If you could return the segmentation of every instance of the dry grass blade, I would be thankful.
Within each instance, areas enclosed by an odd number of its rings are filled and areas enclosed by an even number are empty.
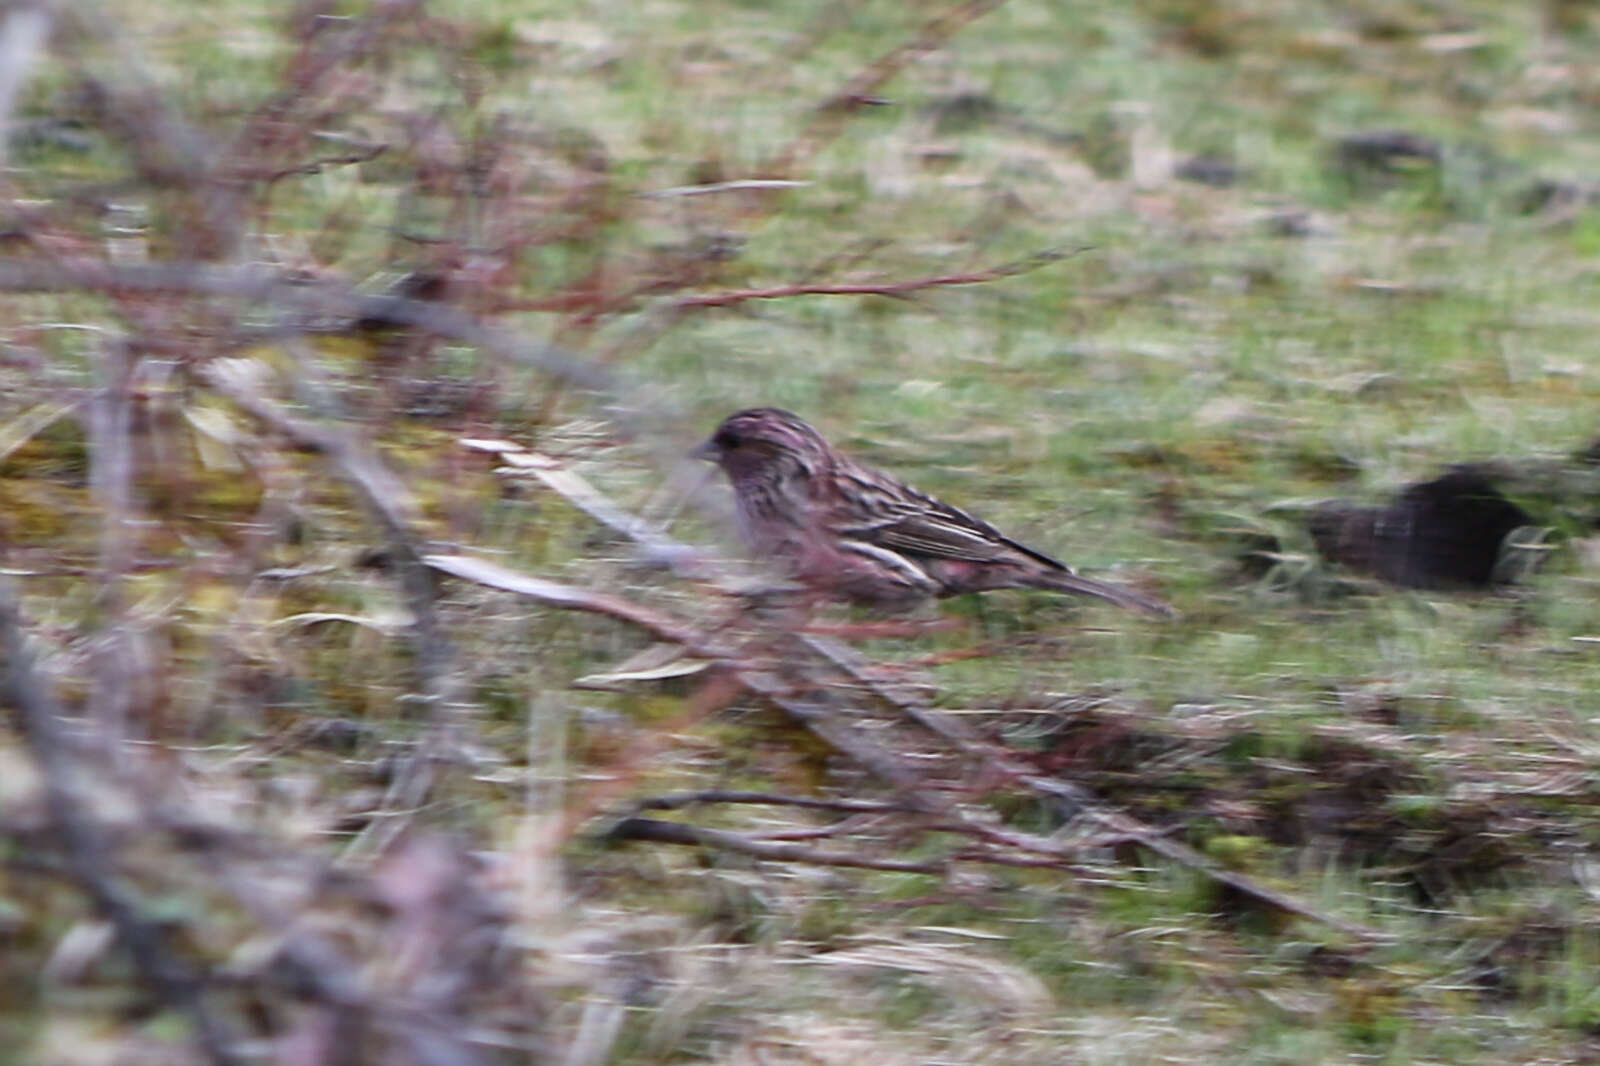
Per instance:
[[[815,955],[808,960],[811,964],[828,967],[864,967],[896,970],[919,974],[951,987],[952,993],[967,998],[983,1000],[1004,1011],[1025,1016],[1037,1015],[1052,1006],[1053,998],[1039,978],[1022,968],[976,954],[969,947],[922,943],[883,942],[873,943]]]
[[[27,409],[0,428],[0,460],[4,460],[42,431],[61,419],[77,411],[83,405],[80,400],[39,403]]]

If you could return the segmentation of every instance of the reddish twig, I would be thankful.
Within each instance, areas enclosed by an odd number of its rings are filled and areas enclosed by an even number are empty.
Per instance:
[[[1082,249],[1069,252],[1045,251],[1019,261],[984,270],[931,276],[897,281],[850,283],[808,283],[710,293],[681,297],[671,301],[674,307],[686,309],[725,307],[755,300],[781,299],[807,295],[875,295],[901,299],[916,292],[934,288],[982,284],[1026,273],[1075,254]]]
[[[1005,0],[967,0],[930,19],[912,38],[877,59],[856,74],[835,94],[816,108],[805,128],[771,160],[756,170],[758,174],[768,177],[784,177],[807,165],[840,131],[850,118],[862,108],[879,102],[876,94],[905,67],[919,57],[939,48],[959,30],[1001,4]]]
[[[926,22],[910,39],[867,65],[834,94],[817,106],[801,132],[773,157],[755,168],[751,178],[692,188],[699,190],[734,193],[727,226],[747,230],[776,209],[784,194],[800,182],[795,178],[840,132],[859,109],[880,102],[874,94],[917,57],[937,49],[963,27],[999,5],[1004,0],[966,0]],[[572,312],[571,330],[590,331],[599,320],[634,306],[639,299],[653,293],[671,292],[702,284],[720,274],[719,263],[690,254],[641,283],[601,285],[599,274],[540,302],[545,308]],[[897,290],[895,285],[879,285],[860,290],[853,286],[792,286],[741,293],[715,293],[666,302],[664,312],[650,314],[643,328],[612,347],[605,362],[651,343],[693,308],[732,305],[750,300],[809,294],[875,294],[901,297],[922,288],[975,282],[937,279]]]
[[[270,185],[292,176],[317,174],[330,167],[356,165],[371,161],[388,150],[389,145],[380,143],[342,155],[319,157],[301,163],[275,168],[265,168],[258,172],[239,175],[243,177],[260,180]]]

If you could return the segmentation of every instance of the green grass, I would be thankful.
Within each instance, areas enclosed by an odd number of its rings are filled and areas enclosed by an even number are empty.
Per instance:
[[[1297,506],[1327,496],[1374,499],[1458,461],[1565,459],[1596,435],[1600,209],[1520,208],[1533,182],[1594,174],[1597,16],[1585,4],[1277,3],[1006,4],[908,68],[830,143],[770,215],[739,215],[725,198],[640,199],[636,193],[747,175],[787,145],[812,107],[917,28],[924,8],[699,0],[632,5],[459,2],[433,6],[461,35],[462,70],[422,47],[402,49],[358,111],[329,104],[327,130],[396,140],[374,163],[288,180],[274,190],[260,247],[362,281],[424,261],[432,239],[540,218],[575,167],[601,153],[612,212],[597,230],[531,252],[506,288],[522,298],[556,292],[600,266],[630,277],[666,249],[733,232],[744,245],[705,288],[913,278],[980,269],[1056,248],[1076,253],[1023,276],[911,298],[809,296],[694,313],[623,361],[616,395],[567,394],[536,427],[544,380],[505,369],[485,406],[443,427],[366,426],[416,487],[434,534],[533,571],[712,616],[679,585],[629,567],[627,553],[554,495],[459,464],[457,437],[508,434],[562,456],[631,510],[659,515],[682,493],[674,458],[733,408],[791,407],[853,451],[1091,573],[1148,581],[1184,612],[1169,624],[1023,592],[943,604],[960,629],[867,646],[889,660],[988,646],[991,654],[933,667],[940,706],[993,712],[973,719],[1219,860],[1392,938],[1360,958],[1335,933],[1243,907],[1191,872],[1108,846],[1086,852],[1080,875],[985,868],[960,882],[571,843],[559,924],[614,937],[604,949],[644,972],[609,1063],[730,1062],[778,1047],[819,1063],[991,1060],[1003,1038],[1012,1062],[1564,1062],[1590,1053],[1600,1016],[1590,874],[1600,713],[1600,626],[1591,502],[1525,501],[1562,534],[1547,566],[1512,597],[1347,589],[1313,559]],[[172,730],[186,742],[271,746],[307,721],[352,717],[374,727],[348,754],[295,752],[272,769],[308,840],[347,842],[341,818],[376,802],[390,741],[411,736],[406,647],[370,628],[335,622],[275,629],[274,620],[318,610],[384,620],[401,610],[390,582],[349,565],[373,538],[344,489],[296,458],[268,517],[295,526],[250,565],[331,565],[334,573],[277,592],[228,568],[257,499],[220,491],[187,497],[184,536],[152,541],[173,565],[135,590],[170,659]],[[473,694],[476,772],[450,784],[434,822],[500,856],[515,852],[529,772],[560,775],[567,798],[595,785],[642,736],[662,742],[634,791],[745,784],[791,791],[861,786],[796,734],[741,706],[683,725],[683,690],[664,685],[621,694],[566,689],[647,643],[618,623],[513,606],[482,591],[448,586],[446,611]],[[223,126],[267,93],[290,58],[271,5],[123,3],[114,6],[165,91],[199,124]],[[81,471],[83,437],[51,431],[0,469],[9,546],[88,565],[97,528]],[[499,121],[522,212],[462,223],[443,192],[404,197],[399,182],[426,157],[383,109],[435,116],[464,142]],[[106,300],[18,300],[3,328],[69,387],[90,384],[96,345],[80,331],[29,332],[39,322],[107,323]],[[15,149],[18,184],[31,198],[122,173],[127,151],[97,132],[85,153]],[[1337,165],[1339,137],[1389,127],[1436,139],[1441,159],[1382,176]],[[557,314],[507,314],[505,323],[593,354],[627,338],[667,296],[646,296],[585,334]],[[84,583],[38,581],[33,616],[74,660],[96,624]],[[1229,158],[1243,177],[1225,189],[1174,180],[1161,163],[1203,153]],[[70,71],[56,66],[33,84],[23,117],[71,111]],[[1240,566],[1241,531],[1275,535],[1285,560],[1265,579]],[[918,957],[832,967],[829,953],[875,943],[937,947]],[[385,380],[359,352],[330,373],[360,398]],[[29,1000],[3,1030],[48,1035],[95,1006],[28,1021]],[[551,965],[569,1036],[587,983]],[[729,543],[728,531],[691,509],[673,527],[685,539]],[[634,441],[602,421],[616,400],[650,410]],[[429,369],[469,380],[487,361],[457,349]],[[738,809],[699,820],[733,829],[787,821]],[[1056,813],[998,805],[1018,825],[1050,833]],[[46,386],[8,368],[17,416]],[[550,959],[585,955],[547,929]],[[238,947],[233,930],[204,950],[222,959]],[[152,212],[151,245],[175,222]]]

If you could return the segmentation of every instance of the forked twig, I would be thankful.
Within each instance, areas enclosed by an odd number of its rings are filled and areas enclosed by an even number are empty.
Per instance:
[[[1042,865],[1070,867],[1085,848],[1104,842],[1069,842],[999,826],[972,815],[946,796],[936,793],[916,770],[830,705],[826,682],[792,682],[774,673],[769,663],[751,663],[683,621],[615,596],[551,582],[467,557],[427,556],[428,566],[559,607],[600,613],[641,626],[658,638],[676,641],[695,654],[723,660],[744,687],[768,701],[896,791],[908,812],[938,816],[941,828],[1046,860]],[[1110,809],[1075,784],[1038,776],[1002,750],[970,734],[963,723],[932,710],[924,702],[875,677],[838,644],[802,636],[802,643],[845,676],[990,770],[1041,795],[1067,800],[1110,830],[1116,839],[1126,839],[1267,905],[1367,940],[1383,939],[1381,932],[1327,913],[1302,900],[1236,872],[1130,816]],[[651,838],[673,843],[705,843],[753,854],[750,840],[703,836],[674,824],[671,832],[650,828]],[[973,861],[992,861],[969,852],[964,855]],[[842,863],[838,856],[829,855],[829,863]]]
[[[579,386],[601,388],[609,379],[602,369],[554,346],[528,343],[509,331],[488,325],[472,316],[441,303],[390,296],[366,295],[326,277],[314,284],[297,284],[280,272],[253,266],[222,266],[198,261],[115,263],[98,260],[72,263],[0,257],[0,292],[100,292],[116,294],[161,294],[228,297],[308,316],[306,321],[285,324],[281,329],[291,332],[313,332],[311,317],[324,316],[351,321],[366,319],[416,328],[478,348],[513,363],[530,366]]]

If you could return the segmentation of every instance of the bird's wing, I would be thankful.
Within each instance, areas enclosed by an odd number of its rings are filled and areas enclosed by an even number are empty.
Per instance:
[[[1069,567],[1050,557],[1007,538],[991,525],[943,502],[900,483],[888,483],[880,477],[857,482],[848,513],[839,516],[838,529],[844,536],[916,557],[982,562],[1015,560],[1018,555],[1051,568],[1071,572]]]

